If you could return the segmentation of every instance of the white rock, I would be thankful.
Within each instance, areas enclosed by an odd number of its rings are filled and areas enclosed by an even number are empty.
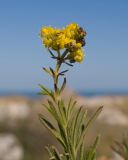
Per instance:
[[[113,160],[124,160],[121,156],[115,153],[114,154]]]
[[[95,108],[95,107],[97,108],[99,106],[103,106],[107,107],[119,105],[118,106],[124,105],[125,101],[126,99],[127,101],[127,97],[115,96],[102,96],[86,97],[81,97],[83,96],[77,98],[77,99],[80,104],[83,105],[85,104],[87,108],[88,107]]]
[[[17,139],[14,135],[10,134],[2,134],[4,133],[0,134],[0,160],[22,160],[23,156],[23,150]]]
[[[96,96],[94,97],[89,97],[91,98],[85,97],[78,97],[77,99],[80,105],[84,105],[89,108],[96,108],[102,106],[109,106],[113,104],[113,99],[111,97],[107,97],[106,95],[106,97]]]
[[[15,126],[18,125],[19,121],[23,121],[23,120],[27,119],[30,113],[30,108],[26,103],[22,103],[11,102],[9,103],[5,104],[7,105],[1,105],[0,108],[0,122],[1,124],[5,124],[5,123],[11,126]]]
[[[104,107],[104,108],[98,118],[98,120],[99,120],[108,124],[113,125],[119,125],[128,126],[128,117],[126,116],[120,111],[110,107]]]

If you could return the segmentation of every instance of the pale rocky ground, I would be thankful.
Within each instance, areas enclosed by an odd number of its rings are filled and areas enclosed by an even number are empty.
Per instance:
[[[102,156],[97,159],[100,160],[122,160],[124,159],[120,157],[120,156],[116,154],[112,156],[114,157],[112,158],[106,156]]]
[[[57,144],[53,137],[51,139],[51,135],[46,130],[40,123],[38,119],[38,113],[45,112],[41,104],[44,103],[45,99],[35,99],[35,100],[24,97],[0,97],[0,160],[23,160],[23,156],[25,160],[35,160],[46,159],[45,153],[44,146],[48,144]],[[93,113],[99,106],[105,106],[102,112],[90,130],[88,134],[87,142],[87,146],[92,142],[97,134],[101,133],[101,141],[98,148],[100,155],[98,160],[123,160],[118,156],[112,152],[110,147],[114,139],[121,140],[123,133],[128,133],[128,96],[111,96],[93,97],[89,98],[85,97],[80,97],[76,96],[78,101],[78,105],[84,105],[85,103],[85,108],[89,110],[89,115]],[[64,95],[64,99],[68,99],[66,98],[73,93],[68,92],[68,93]],[[111,157],[110,159],[106,156]]]
[[[96,108],[100,106],[104,106],[103,110],[99,117],[98,118],[99,121],[103,121],[105,123],[112,125],[119,125],[126,126],[127,128],[128,124],[128,115],[122,112],[122,110],[124,107],[125,103],[127,106],[125,106],[126,110],[128,108],[128,97],[126,96],[101,96],[99,97],[86,98],[84,97],[78,97],[78,100],[80,105],[85,104],[87,105],[84,107],[91,108]],[[121,105],[123,108],[120,108]]]
[[[21,145],[15,135],[11,134],[6,134],[2,133],[1,135],[0,133],[0,160],[22,160],[23,158],[23,149]]]

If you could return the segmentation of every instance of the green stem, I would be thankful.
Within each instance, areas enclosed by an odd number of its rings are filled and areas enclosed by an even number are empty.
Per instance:
[[[59,71],[64,60],[64,59],[68,52],[68,50],[65,50],[63,54],[61,55],[60,56],[60,51],[57,51],[58,55],[58,57],[55,69],[54,71],[55,75],[53,77],[54,84],[54,88],[56,100],[57,104],[58,102],[61,98],[59,91],[58,81],[59,77]]]
[[[56,53],[58,53],[58,57],[54,72],[54,76],[53,74],[52,76],[54,83],[54,87],[55,101],[54,101],[57,106],[57,107],[61,107],[57,104],[60,104],[57,102],[61,101],[61,93],[59,91],[59,87],[58,85],[59,75],[60,77],[59,72],[61,67],[63,62],[64,62],[66,56],[68,52],[68,50],[65,50],[63,54],[61,56],[59,51]],[[67,125],[62,125],[62,127],[65,133],[66,137],[66,142],[65,142],[67,146],[66,148],[67,148],[65,151],[65,153],[69,153],[69,156],[66,157],[67,160],[76,160],[76,156],[75,149],[73,146],[71,146],[68,134],[68,130]],[[68,123],[68,119],[66,119],[66,123]]]

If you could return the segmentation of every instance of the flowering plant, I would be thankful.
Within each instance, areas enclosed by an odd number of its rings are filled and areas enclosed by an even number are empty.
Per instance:
[[[89,151],[85,151],[84,143],[84,139],[87,131],[90,125],[95,119],[101,111],[103,107],[101,107],[93,114],[91,118],[87,119],[87,110],[83,106],[77,107],[76,106],[77,101],[71,97],[68,103],[65,103],[61,96],[66,84],[66,80],[65,73],[69,70],[61,70],[62,63],[71,66],[76,62],[82,62],[84,57],[84,53],[82,48],[85,44],[85,39],[86,33],[83,28],[78,26],[78,24],[72,23],[61,29],[57,29],[52,27],[42,27],[40,36],[43,44],[48,50],[52,58],[55,60],[56,64],[55,69],[51,68],[52,67],[47,68],[43,68],[46,73],[47,73],[52,77],[55,89],[51,90],[40,84],[41,90],[40,94],[49,96],[48,103],[43,105],[52,117],[55,120],[56,124],[54,124],[43,115],[41,113],[39,116],[40,120],[43,124],[55,137],[62,146],[63,148],[63,153],[58,153],[61,152],[53,146],[46,147],[48,151],[49,155],[49,159],[54,160],[90,160],[94,160],[96,156],[96,148],[98,141],[99,137],[97,137],[94,143],[90,148]],[[60,86],[59,79],[60,77],[64,77],[61,85]]]
[[[122,142],[116,141],[115,142],[113,146],[112,147],[113,151],[116,153],[125,160],[128,160],[128,138],[125,136],[124,135]]]

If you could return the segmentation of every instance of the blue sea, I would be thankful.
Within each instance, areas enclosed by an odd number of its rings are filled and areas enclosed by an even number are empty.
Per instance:
[[[83,96],[89,97],[98,96],[128,96],[128,90],[124,91],[125,90],[106,90],[108,91],[104,90],[99,90],[91,91],[93,90],[90,90],[86,91],[76,91],[76,94]],[[40,98],[40,95],[38,95],[38,92],[28,91],[0,91],[0,96],[25,96],[31,98]]]

